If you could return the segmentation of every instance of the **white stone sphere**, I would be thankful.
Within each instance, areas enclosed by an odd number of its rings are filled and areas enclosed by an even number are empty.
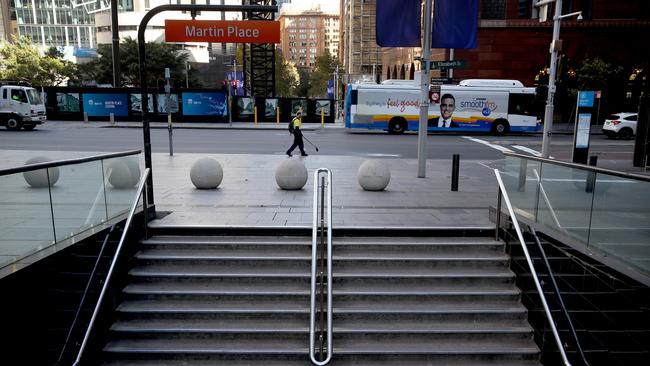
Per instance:
[[[364,190],[373,191],[380,191],[385,189],[389,184],[391,175],[388,165],[380,160],[367,160],[362,163],[358,170],[358,174],[357,175],[359,184]]]
[[[108,178],[110,184],[117,189],[131,189],[137,184],[140,178],[140,170],[137,161],[131,158],[120,158],[112,161],[108,166],[109,173]]]
[[[276,169],[275,174],[276,182],[281,189],[286,190],[299,190],[303,188],[308,179],[308,172],[303,162],[299,159],[286,159],[280,163]]]
[[[212,158],[205,157],[196,161],[192,166],[190,172],[190,178],[195,187],[199,189],[215,189],[221,184],[223,177],[223,170],[219,162]]]
[[[49,172],[49,186],[53,186],[58,180],[60,171],[58,167],[48,168],[48,173],[46,173],[45,169],[41,169],[32,171],[24,172],[23,176],[26,182],[31,186],[35,188],[41,188],[48,187],[48,178],[47,176]],[[48,157],[38,156],[28,159],[25,163],[25,165],[36,164],[51,161]]]

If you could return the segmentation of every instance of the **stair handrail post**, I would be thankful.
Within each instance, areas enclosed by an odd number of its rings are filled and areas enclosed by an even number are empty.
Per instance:
[[[312,232],[312,259],[311,276],[310,309],[309,355],[311,361],[314,365],[321,366],[328,364],[332,358],[332,174],[330,170],[326,168],[318,168],[314,173],[313,221]],[[318,276],[318,235],[319,227],[318,223],[319,213],[318,207],[319,199],[319,177],[321,173],[326,173],[326,178],[325,183],[327,188],[325,193],[326,197],[327,213],[327,275],[327,356],[324,360],[320,361],[316,359],[315,340],[316,314],[316,284]],[[323,284],[321,281],[321,289]]]
[[[523,251],[537,291],[543,306],[545,314],[551,328],[555,342],[557,346],[564,364],[566,366],[571,366],[566,354],[563,344],[561,340],[556,326],[551,313],[533,263],[527,248],[525,242],[520,226],[516,217],[511,203],[509,199],[508,193],[502,180],[498,169],[494,169],[495,174],[503,199],[505,203]]]

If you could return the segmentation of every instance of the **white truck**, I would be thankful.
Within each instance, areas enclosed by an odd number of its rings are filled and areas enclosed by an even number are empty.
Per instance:
[[[0,84],[0,125],[4,126],[9,130],[19,130],[22,128],[26,130],[32,130],[38,125],[46,122],[46,109],[43,101],[37,90],[31,87],[18,85],[6,84]]]

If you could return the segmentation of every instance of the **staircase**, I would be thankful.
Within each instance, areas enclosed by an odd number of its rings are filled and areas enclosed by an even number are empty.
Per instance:
[[[110,339],[103,349],[104,365],[309,365],[309,304],[311,237],[278,237],[172,236],[159,235],[143,241],[123,292],[124,301],[117,308],[116,320],[110,329]],[[508,268],[503,244],[484,237],[465,238],[367,237],[335,237],[333,241],[334,307],[333,356],[331,366],[401,365],[539,365],[539,350],[533,341],[526,310],[520,303],[520,291],[514,286],[514,276]]]

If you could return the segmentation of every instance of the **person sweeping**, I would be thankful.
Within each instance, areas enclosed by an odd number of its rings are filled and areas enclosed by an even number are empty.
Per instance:
[[[308,156],[304,149],[304,145],[302,133],[300,129],[302,124],[301,119],[302,114],[301,111],[298,111],[295,116],[289,124],[289,130],[291,134],[293,134],[294,138],[293,143],[290,148],[285,153],[290,157],[292,156],[292,152],[297,146],[301,152],[301,156]]]

